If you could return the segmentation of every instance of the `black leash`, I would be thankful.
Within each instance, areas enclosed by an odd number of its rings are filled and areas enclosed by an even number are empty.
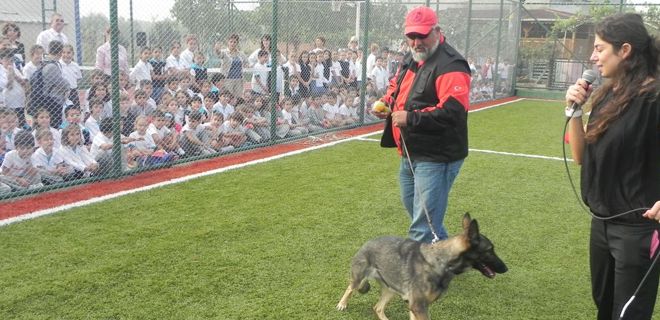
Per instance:
[[[568,164],[566,152],[566,143],[563,141],[566,136],[568,124],[573,117],[568,117],[565,123],[562,138],[562,143],[563,157],[567,176],[577,201],[583,210],[589,214],[592,218],[603,221],[610,220],[633,212],[649,210],[651,208],[639,208],[631,210],[608,217],[601,217],[596,215],[587,209],[578,193],[572,178]],[[634,300],[641,289],[641,288],[656,264],[660,255],[658,248],[655,248],[655,256],[652,263],[642,279],[631,297],[624,306],[618,320],[622,320],[627,309]],[[575,112],[574,108],[573,112]]]

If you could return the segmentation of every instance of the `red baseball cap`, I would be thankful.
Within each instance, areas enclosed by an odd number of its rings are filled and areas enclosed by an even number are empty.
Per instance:
[[[424,6],[420,6],[411,10],[406,17],[404,34],[416,33],[424,35],[429,34],[433,27],[437,25],[438,21],[437,16],[434,10],[428,7]]]

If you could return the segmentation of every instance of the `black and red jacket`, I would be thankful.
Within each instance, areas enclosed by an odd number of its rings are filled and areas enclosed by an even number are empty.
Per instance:
[[[407,126],[403,128],[393,127],[391,116],[387,118],[381,142],[381,147],[397,147],[400,154],[404,155],[400,137],[402,133],[411,160],[435,162],[450,162],[466,158],[468,153],[467,112],[469,107],[470,77],[469,65],[461,55],[442,38],[435,52],[425,61],[418,63],[413,60],[411,53],[408,53],[396,75],[390,82],[387,92],[381,100],[390,105],[393,111],[405,110],[409,112],[407,118]]]

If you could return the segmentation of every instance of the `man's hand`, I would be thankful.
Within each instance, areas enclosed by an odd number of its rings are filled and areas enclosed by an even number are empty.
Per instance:
[[[392,122],[394,126],[399,127],[406,127],[407,125],[407,116],[408,112],[406,111],[396,111],[392,113]]]
[[[372,110],[371,113],[377,117],[377,118],[382,119],[386,119],[389,115],[391,113],[390,111],[384,112],[377,112]]]

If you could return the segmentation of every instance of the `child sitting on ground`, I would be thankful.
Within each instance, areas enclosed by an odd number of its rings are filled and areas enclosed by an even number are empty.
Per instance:
[[[206,133],[204,128],[201,124],[202,114],[198,112],[189,114],[188,118],[188,122],[183,126],[180,141],[180,145],[186,156],[193,156],[208,155],[214,153],[215,151],[204,144],[202,135]]]
[[[51,132],[53,140],[53,148],[58,150],[61,146],[61,134],[59,130],[54,128],[50,125],[50,113],[47,109],[41,108],[36,111],[36,120],[33,126],[33,135],[35,138],[35,142],[40,143],[37,137],[37,132],[40,130],[47,130]]]
[[[41,177],[37,169],[31,164],[31,159],[34,149],[34,138],[30,132],[26,130],[21,130],[16,135],[14,141],[15,150],[9,151],[5,156],[1,166],[2,175],[0,177],[0,182],[9,186],[14,190],[22,190],[42,187]]]
[[[42,183],[48,185],[64,181],[75,179],[75,176],[73,168],[66,164],[63,157],[60,152],[59,148],[55,148],[53,133],[48,129],[38,129],[35,134],[36,139],[40,147],[32,154],[31,159],[32,163],[41,176]]]

